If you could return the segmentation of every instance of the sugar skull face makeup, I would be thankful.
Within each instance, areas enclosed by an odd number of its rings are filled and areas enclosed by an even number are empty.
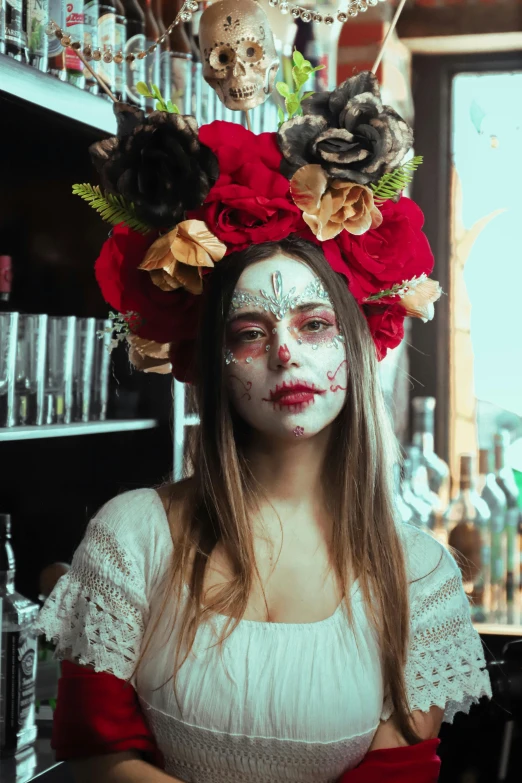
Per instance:
[[[256,430],[279,437],[303,439],[318,433],[326,427],[338,416],[345,402],[347,385],[347,366],[344,342],[339,330],[333,305],[321,281],[305,263],[281,255],[250,265],[241,275],[233,295],[227,321],[225,371],[232,402],[240,416]]]

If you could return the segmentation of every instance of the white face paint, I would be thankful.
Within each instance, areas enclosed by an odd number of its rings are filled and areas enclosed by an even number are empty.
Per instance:
[[[235,289],[227,322],[225,361],[225,374],[234,407],[241,417],[256,430],[279,437],[297,438],[315,435],[334,421],[343,407],[346,398],[347,378],[346,352],[332,304],[320,280],[306,264],[281,254],[270,259],[252,264],[242,274]]]

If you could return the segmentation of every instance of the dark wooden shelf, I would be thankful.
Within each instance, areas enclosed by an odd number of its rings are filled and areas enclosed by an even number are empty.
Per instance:
[[[57,114],[69,120],[109,134],[116,133],[116,123],[112,107],[112,103],[100,96],[96,96],[41,72],[28,65],[20,63],[5,55],[0,55],[0,96],[8,96]]]
[[[102,421],[92,421],[84,423],[78,423],[35,426],[21,426],[0,429],[0,442],[30,440],[61,437],[72,437],[80,435],[88,435],[145,430],[159,427],[159,422],[154,419],[130,419],[126,420],[114,419]]]

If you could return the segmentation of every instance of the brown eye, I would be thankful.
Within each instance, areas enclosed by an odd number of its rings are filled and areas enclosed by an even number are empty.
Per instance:
[[[214,47],[211,51],[209,57],[209,65],[216,70],[222,70],[232,65],[235,59],[235,53],[233,49],[226,44],[225,44]]]
[[[242,60],[251,63],[259,62],[263,58],[264,52],[263,47],[256,41],[248,40],[241,43],[238,48],[238,55]]]
[[[255,49],[252,47],[248,47],[246,51],[247,56],[249,57],[253,57],[255,53]]]

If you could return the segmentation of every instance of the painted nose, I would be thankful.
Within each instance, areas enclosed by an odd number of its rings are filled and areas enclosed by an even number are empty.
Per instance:
[[[287,331],[283,334],[279,335],[274,335],[269,354],[269,363],[270,369],[282,369],[291,366],[298,366],[296,354],[296,346],[288,339],[289,335]]]
[[[246,75],[246,68],[240,58],[236,56],[232,72],[234,77],[241,77]]]

